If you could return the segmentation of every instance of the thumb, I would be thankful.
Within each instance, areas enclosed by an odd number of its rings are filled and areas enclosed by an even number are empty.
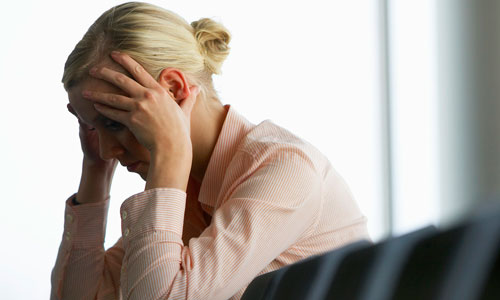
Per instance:
[[[200,89],[198,86],[192,86],[189,88],[190,92],[189,94],[179,105],[182,110],[189,119],[190,116],[193,108],[196,102]]]

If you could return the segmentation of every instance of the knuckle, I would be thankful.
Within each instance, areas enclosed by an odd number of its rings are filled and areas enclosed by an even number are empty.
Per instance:
[[[144,93],[144,98],[150,100],[154,100],[155,98],[155,96],[151,91],[147,90]]]
[[[116,82],[119,84],[124,84],[126,80],[125,75],[121,74],[117,74],[115,77]]]
[[[136,73],[136,74],[140,74],[144,72],[144,68],[140,65],[137,65],[134,69]]]
[[[112,104],[116,104],[118,101],[118,97],[115,95],[110,95],[109,100],[111,103]]]
[[[161,97],[169,96],[169,94],[165,89],[161,88],[160,87],[157,91],[156,89],[157,93],[158,93],[162,96]]]
[[[137,116],[135,115],[131,115],[129,119],[130,124],[135,125],[139,124],[139,120]]]
[[[146,107],[143,101],[137,101],[135,105],[136,105],[136,110],[140,111],[144,111],[146,108]]]

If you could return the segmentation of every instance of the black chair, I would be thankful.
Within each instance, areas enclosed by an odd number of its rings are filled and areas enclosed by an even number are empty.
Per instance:
[[[362,240],[325,254],[290,266],[283,275],[273,297],[268,299],[288,300],[289,299],[322,299],[327,295],[334,280],[341,277],[338,273],[342,272],[344,263],[356,253],[369,249],[372,243],[366,240]]]
[[[242,298],[242,300],[299,299],[316,299],[315,294],[326,294],[332,277],[335,276],[335,272],[345,256],[349,253],[358,249],[367,248],[372,244],[370,242],[363,240],[354,243],[320,256],[314,256],[294,264],[285,267],[278,270],[261,275],[254,279],[247,288]]]
[[[465,300],[486,299],[500,299],[500,282],[498,279],[498,262],[500,250],[500,215],[496,214],[485,213],[478,218],[474,219],[467,225],[465,235],[457,247],[457,252],[447,270],[445,278],[443,283],[440,287],[437,298],[445,300],[461,299]],[[494,274],[496,274],[496,288],[494,288]],[[488,285],[490,281],[490,287],[485,289]],[[495,268],[495,260],[496,262],[496,271]]]
[[[397,281],[401,276],[405,263],[409,261],[409,258],[413,250],[418,243],[427,238],[436,234],[438,229],[434,226],[430,226],[402,236],[397,238],[392,238],[377,245],[380,249],[364,286],[360,293],[359,299],[366,300],[389,300],[396,287]]]
[[[446,271],[457,251],[460,240],[464,238],[466,226],[460,226],[447,231],[437,233],[417,243],[411,253],[407,260],[403,265],[403,271],[399,278],[394,278],[396,281],[394,290],[390,291],[392,295],[389,299],[419,300],[424,299],[436,299],[436,294],[445,277]]]
[[[313,300],[335,299],[360,300],[381,300],[392,299],[411,300],[415,299],[458,300],[481,300],[500,299],[500,206],[480,214],[449,229],[439,230],[433,227],[425,228],[400,237],[391,238],[372,246],[368,241],[360,241],[322,255],[309,258],[276,271],[261,275],[254,279],[243,295],[242,300],[300,299]]]

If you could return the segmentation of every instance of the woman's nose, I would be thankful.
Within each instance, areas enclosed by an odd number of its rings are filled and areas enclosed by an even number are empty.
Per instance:
[[[99,134],[99,144],[100,156],[103,160],[107,160],[119,157],[120,156],[124,153],[124,150],[121,144],[116,138],[110,135],[104,134]]]

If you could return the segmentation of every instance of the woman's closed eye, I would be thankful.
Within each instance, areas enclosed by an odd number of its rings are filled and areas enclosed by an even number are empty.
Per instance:
[[[118,122],[105,118],[107,119],[103,120],[103,124],[105,128],[110,130],[113,131],[118,131],[124,128],[124,125]]]

